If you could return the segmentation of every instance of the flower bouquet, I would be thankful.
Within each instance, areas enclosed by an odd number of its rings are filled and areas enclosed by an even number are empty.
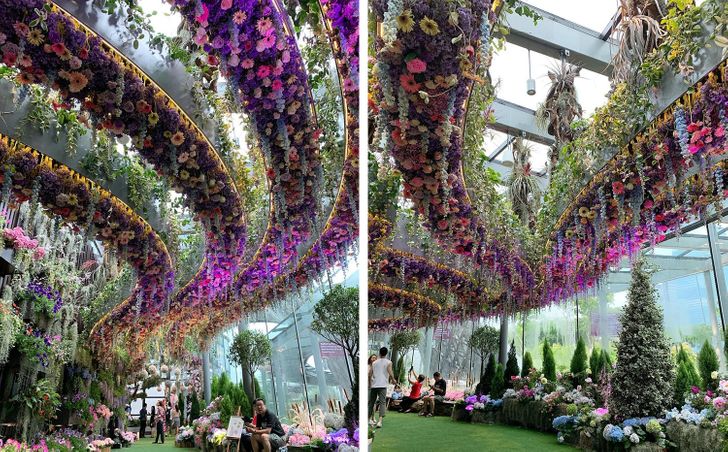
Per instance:
[[[110,451],[112,446],[114,445],[114,441],[110,438],[102,438],[104,439],[99,439],[91,441],[88,447],[88,451],[102,452],[106,452]]]

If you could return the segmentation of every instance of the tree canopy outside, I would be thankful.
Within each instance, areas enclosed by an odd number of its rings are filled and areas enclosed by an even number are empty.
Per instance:
[[[268,336],[264,333],[251,330],[245,330],[236,335],[230,348],[229,359],[233,362],[239,365],[249,374],[252,379],[256,370],[269,359],[272,353],[272,348]],[[252,393],[253,398],[257,397],[254,387]]]

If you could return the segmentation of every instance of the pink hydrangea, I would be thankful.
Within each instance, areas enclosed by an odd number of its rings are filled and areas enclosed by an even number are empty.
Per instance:
[[[414,74],[426,72],[425,71],[427,68],[427,64],[422,60],[418,58],[414,58],[409,60],[406,65],[409,72]]]

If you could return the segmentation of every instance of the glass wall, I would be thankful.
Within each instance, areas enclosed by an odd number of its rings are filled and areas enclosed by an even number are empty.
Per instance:
[[[681,233],[642,251],[654,270],[652,278],[660,305],[663,309],[665,331],[671,343],[688,345],[697,355],[705,340],[715,349],[721,360],[721,368],[726,369],[723,347],[723,335],[728,297],[728,222],[715,221],[705,224],[697,223],[684,227]],[[597,289],[559,304],[511,317],[508,322],[508,340],[515,345],[520,366],[524,350],[529,351],[536,367],[542,366],[542,341],[547,338],[552,345],[558,370],[567,370],[579,336],[584,338],[590,351],[595,346],[608,350],[614,358],[615,352],[614,344],[621,330],[620,315],[627,302],[629,285],[631,280],[631,264],[629,259],[623,259],[619,268],[614,267]],[[478,326],[488,324],[500,328],[499,319],[483,319],[479,321],[419,330],[423,336],[419,347],[406,357],[406,364],[412,363],[416,371],[430,375],[439,369],[454,387],[464,388],[477,381],[481,366],[481,358],[467,346],[471,331]],[[389,334],[376,333],[370,336],[369,345],[370,353],[375,353],[380,345],[389,345]],[[721,314],[721,300],[724,308]]]
[[[225,371],[235,383],[241,379],[240,367],[230,363],[227,357],[230,343],[237,332],[246,329],[253,329],[267,334],[272,344],[272,356],[270,362],[258,369],[255,376],[269,406],[275,407],[275,412],[286,421],[292,421],[291,409],[295,406],[317,408],[327,412],[330,406],[343,408],[351,396],[353,373],[352,364],[342,349],[328,342],[310,328],[316,303],[322,298],[329,287],[328,282],[322,286],[317,286],[306,292],[291,297],[264,311],[252,314],[244,322],[220,335],[210,350],[212,375],[218,375]],[[331,276],[331,284],[341,284],[355,288],[358,284],[358,272],[350,273],[339,271]]]

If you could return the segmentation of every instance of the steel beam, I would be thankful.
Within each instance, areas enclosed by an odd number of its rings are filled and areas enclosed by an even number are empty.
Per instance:
[[[506,20],[511,32],[505,37],[508,42],[559,60],[564,49],[569,52],[568,60],[573,63],[596,73],[607,74],[611,73],[611,61],[617,45],[613,40],[609,39],[604,40],[599,33],[546,11],[521,2],[543,17],[535,26],[532,19],[513,13],[506,15]]]
[[[492,105],[493,114],[495,118],[495,123],[491,125],[491,128],[500,132],[513,136],[520,136],[531,141],[551,146],[554,144],[554,137],[537,127],[536,120],[535,111],[508,101],[501,99],[496,99]]]

